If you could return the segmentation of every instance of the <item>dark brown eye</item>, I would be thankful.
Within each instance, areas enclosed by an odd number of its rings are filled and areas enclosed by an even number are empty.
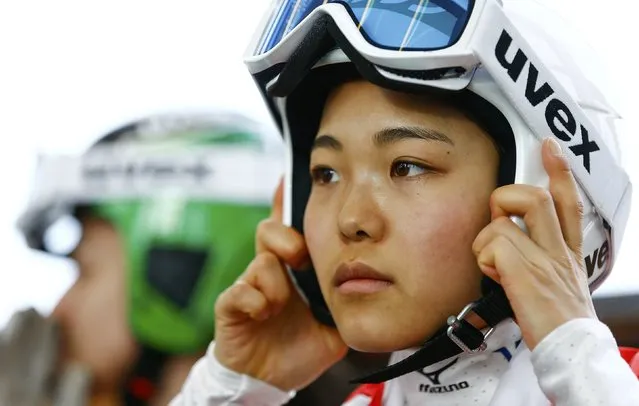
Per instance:
[[[322,184],[328,184],[337,181],[339,177],[336,172],[332,169],[327,167],[316,167],[311,170],[311,175],[313,183]]]
[[[391,176],[398,177],[408,177],[421,175],[427,171],[427,169],[417,164],[409,162],[403,161],[399,161],[392,164],[391,170]]]

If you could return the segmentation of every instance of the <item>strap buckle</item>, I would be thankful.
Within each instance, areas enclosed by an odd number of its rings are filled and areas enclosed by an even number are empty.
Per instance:
[[[458,329],[462,327],[461,322],[474,307],[474,303],[470,303],[456,316],[450,316],[447,320],[448,327],[447,332],[448,337],[465,353],[472,354],[485,351],[487,347],[486,341],[493,333],[496,327],[491,327],[484,335],[482,343],[475,349],[470,348],[455,334]]]

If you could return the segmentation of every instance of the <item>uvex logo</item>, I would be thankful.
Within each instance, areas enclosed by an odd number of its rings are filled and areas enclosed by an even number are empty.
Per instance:
[[[607,262],[609,257],[609,247],[608,240],[605,240],[603,244],[592,253],[585,258],[585,263],[588,277],[590,278],[593,274],[596,266],[597,269],[601,269]]]
[[[589,140],[589,134],[586,128],[577,122],[573,114],[563,101],[554,96],[555,91],[546,81],[539,85],[539,71],[533,63],[529,61],[527,56],[521,49],[517,49],[511,61],[506,56],[512,44],[512,37],[507,31],[503,30],[495,48],[495,55],[500,64],[505,68],[512,81],[516,83],[522,74],[524,68],[528,63],[528,71],[526,81],[525,96],[532,107],[537,107],[543,102],[548,101],[545,105],[545,119],[548,126],[555,137],[564,142],[569,142],[578,137],[577,132],[579,128],[581,142],[578,141],[568,147],[575,156],[581,156],[583,166],[590,174],[590,155],[600,149],[596,142]]]

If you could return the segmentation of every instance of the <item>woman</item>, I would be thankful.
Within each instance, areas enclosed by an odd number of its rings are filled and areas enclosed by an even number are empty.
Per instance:
[[[536,23],[551,18],[527,2],[437,0],[380,2],[348,1],[279,1],[261,30],[247,63],[282,130],[291,154],[284,190],[277,193],[272,217],[258,228],[257,256],[240,279],[216,301],[216,339],[207,356],[198,363],[174,404],[283,404],[341,358],[348,347],[367,352],[395,352],[389,367],[358,380],[364,384],[344,405],[539,405],[638,404],[639,383],[620,355],[610,331],[596,317],[589,293],[609,274],[627,221],[631,186],[615,155],[611,109],[571,55],[571,47],[562,48],[560,30],[546,31]]]

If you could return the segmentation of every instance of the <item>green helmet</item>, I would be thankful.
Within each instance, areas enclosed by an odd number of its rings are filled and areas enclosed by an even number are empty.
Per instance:
[[[46,245],[46,231],[66,215],[76,217],[86,212],[109,221],[121,235],[126,259],[129,321],[133,334],[140,343],[168,354],[196,352],[207,346],[214,334],[214,299],[243,272],[254,256],[254,236],[257,223],[269,215],[271,198],[282,170],[282,158],[276,136],[270,141],[262,127],[243,116],[225,113],[206,114],[167,114],[150,117],[124,126],[105,136],[80,157],[58,156],[40,157],[35,193],[26,211],[19,221],[19,226],[31,248],[52,252]]]

